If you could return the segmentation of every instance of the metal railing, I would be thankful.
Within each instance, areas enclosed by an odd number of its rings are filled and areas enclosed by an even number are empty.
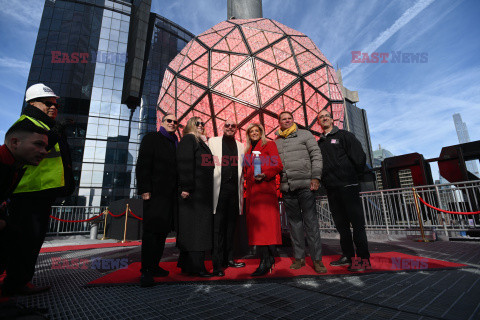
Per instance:
[[[398,231],[410,231],[419,229],[420,225],[412,187],[395,189],[361,192],[361,197],[367,230],[382,231],[388,234]],[[442,184],[414,187],[417,194],[428,203],[436,207],[444,210],[462,212],[480,211],[480,181],[470,181],[453,184]],[[449,236],[480,227],[479,215],[459,215],[440,212],[419,203],[419,210],[423,225],[427,229],[443,230],[444,235]],[[316,206],[319,219],[319,226],[322,231],[334,231],[335,227],[326,196],[316,198]],[[281,203],[281,218],[282,228],[288,229],[286,214]]]
[[[103,227],[104,221],[102,217],[92,222],[64,222],[53,219],[50,219],[48,233],[47,231],[47,236],[72,235],[89,234],[91,229],[92,223],[98,223],[98,227],[99,231],[103,232]],[[65,220],[84,220],[98,215],[104,211],[107,208],[103,206],[53,206],[51,215],[54,217]]]
[[[412,188],[394,189],[362,192],[361,197],[367,230],[381,231],[387,234],[417,230],[420,226]],[[435,207],[449,211],[466,212],[480,211],[480,180],[452,184],[443,184],[415,187],[417,194],[428,203]],[[459,215],[440,212],[419,203],[419,209],[423,224],[427,230],[435,228],[437,232],[441,231],[447,236],[456,235],[463,232],[480,227],[480,215]],[[106,207],[59,206],[52,208],[52,216],[67,220],[81,220],[93,217],[104,211]],[[50,218],[49,235],[88,234],[91,228],[91,222],[61,222]],[[319,226],[322,231],[329,232],[336,229],[330,212],[327,197],[317,197],[316,205],[319,218]],[[281,225],[283,229],[288,229],[284,205],[280,200]],[[99,233],[103,232],[103,219],[97,219]]]
[[[384,230],[388,233],[393,230],[406,230],[419,228],[419,220],[412,188],[396,189],[362,192],[361,196],[367,229],[374,230]],[[445,210],[459,212],[472,212],[480,210],[480,180],[453,184],[443,184],[414,187],[419,196],[432,206]],[[464,215],[444,213],[428,207],[419,202],[419,209],[421,218],[425,227],[443,231],[446,236],[462,231],[480,227],[479,220],[479,215]]]

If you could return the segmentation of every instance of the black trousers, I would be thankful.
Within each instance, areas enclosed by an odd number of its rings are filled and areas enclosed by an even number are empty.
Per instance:
[[[4,281],[4,286],[12,290],[25,286],[33,277],[38,256],[48,230],[49,218],[51,212],[51,208],[55,200],[55,197],[49,197],[26,194],[12,197],[9,210],[9,222],[7,262],[7,275]]]
[[[173,193],[171,199],[160,197],[153,197],[149,200],[143,201],[143,211],[144,219],[142,223],[143,234],[142,235],[141,258],[141,272],[154,272],[158,267],[164,251],[165,246],[165,242],[169,232],[171,231],[176,199]]]
[[[206,272],[205,263],[204,265],[205,255],[205,251],[181,251],[180,254],[177,265],[180,269],[181,268],[183,273],[193,273]]]
[[[330,208],[336,228],[340,235],[340,242],[343,255],[350,258],[355,256],[354,244],[355,244],[357,257],[365,259],[370,257],[367,238],[365,228],[365,221],[360,197],[359,193],[361,188],[357,185],[344,187],[334,188],[327,188],[327,194]],[[352,233],[350,229],[350,224],[353,229],[353,240]]]
[[[219,197],[215,215],[214,216],[214,227],[212,257],[213,270],[217,271],[222,269],[229,261],[233,260],[233,254],[234,236],[237,218],[239,211],[238,185],[235,180],[231,182],[221,185]]]
[[[159,267],[159,263],[163,254],[168,231],[166,231],[159,233],[154,233],[144,229],[142,237],[141,256],[141,272],[153,272]]]

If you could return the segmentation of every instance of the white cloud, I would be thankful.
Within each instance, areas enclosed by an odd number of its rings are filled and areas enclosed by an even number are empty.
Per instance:
[[[372,53],[384,43],[388,40],[403,27],[407,24],[435,0],[419,0],[416,4],[404,12],[389,28],[385,30],[374,40],[366,45],[361,51],[363,52]],[[360,65],[355,63],[347,66],[344,70],[344,76],[346,77]]]
[[[29,26],[33,27],[37,29],[40,22],[43,10],[44,1],[40,0],[31,0],[27,1],[21,0],[0,0],[0,5],[2,9],[0,15],[4,20],[6,15],[6,18],[15,20],[20,23],[24,26]]]
[[[479,106],[466,99],[462,99],[463,94],[460,90],[457,96],[450,95],[448,91],[443,94],[437,92],[423,93],[409,92],[390,92],[361,88],[362,97],[361,106],[367,110],[373,149],[377,149],[378,143],[396,155],[417,152],[429,158],[438,156],[443,146],[458,144],[457,138],[453,122],[452,115],[457,112],[461,113],[469,129],[472,140],[480,140],[480,120],[477,116]]]
[[[227,1],[219,0],[199,0],[195,1],[181,0],[162,0],[164,1],[154,0],[152,3],[152,11],[161,15],[185,28],[189,31],[196,35],[201,33],[207,29],[220,22],[226,20],[227,12]]]
[[[30,63],[26,61],[20,60],[14,58],[6,57],[0,57],[0,67],[3,68],[14,69],[14,71],[24,76],[27,76],[30,69]]]

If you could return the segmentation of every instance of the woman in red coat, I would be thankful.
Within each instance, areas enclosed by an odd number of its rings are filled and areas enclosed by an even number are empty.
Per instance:
[[[277,197],[276,176],[282,172],[283,166],[281,162],[275,142],[271,141],[267,142],[265,135],[263,125],[256,123],[249,125],[246,131],[247,139],[244,168],[244,175],[246,183],[246,215],[249,244],[257,246],[257,254],[259,254],[261,259],[259,267],[251,276],[260,276],[265,274],[270,271],[274,264],[273,250],[272,246],[281,244],[281,228],[278,199]],[[260,152],[261,166],[261,174],[254,175],[254,156]]]

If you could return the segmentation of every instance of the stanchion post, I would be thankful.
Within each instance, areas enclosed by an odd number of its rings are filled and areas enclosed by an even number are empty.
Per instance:
[[[129,205],[127,202],[126,206],[125,217],[124,234],[123,241],[122,239],[121,243],[125,243],[127,242],[126,239],[127,225],[129,210]]]
[[[104,212],[104,229],[103,238],[102,236],[101,240],[105,240],[107,239],[106,236],[106,227],[107,221],[108,211],[108,207],[104,210],[103,214]]]
[[[387,213],[386,208],[384,196],[383,191],[381,191],[381,193],[382,209],[384,216],[384,217],[386,228],[387,235],[389,235],[390,234],[389,229]]]
[[[442,222],[444,230],[445,236],[449,237],[448,236],[448,233],[445,218],[445,216],[443,212],[441,212]],[[438,186],[435,186],[437,198],[438,198],[439,207],[443,209],[442,207],[443,205],[440,195]]]
[[[429,242],[425,237],[424,229],[423,226],[423,222],[418,202],[418,196],[416,192],[415,188],[412,188],[414,195],[415,205],[418,217],[419,224],[421,233],[422,239],[417,241]]]

